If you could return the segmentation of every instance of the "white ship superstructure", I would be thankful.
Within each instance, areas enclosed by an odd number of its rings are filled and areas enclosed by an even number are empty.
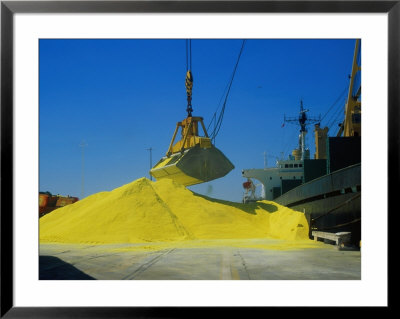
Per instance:
[[[242,171],[242,176],[248,178],[252,178],[256,179],[262,183],[264,190],[263,199],[269,200],[273,200],[277,196],[281,195],[281,189],[282,181],[287,184],[295,185],[299,185],[302,183],[304,174],[303,165],[303,160],[281,160],[277,162],[277,167],[266,168],[262,169],[246,169]]]

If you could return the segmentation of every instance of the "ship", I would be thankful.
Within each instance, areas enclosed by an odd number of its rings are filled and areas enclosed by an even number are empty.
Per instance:
[[[276,167],[257,169],[242,169],[242,177],[247,178],[245,190],[253,179],[258,180],[262,186],[262,193],[260,197],[248,196],[248,191],[243,198],[244,203],[257,200],[270,200],[297,211],[304,213],[309,225],[309,236],[315,239],[316,232],[331,234],[346,233],[350,234],[349,244],[356,247],[361,247],[361,80],[360,40],[356,39],[351,73],[343,120],[339,125],[339,129],[335,136],[328,136],[328,127],[321,128],[318,119],[309,119],[303,105],[303,101],[300,101],[300,113],[296,120],[300,126],[299,145],[287,159],[280,159],[276,161]],[[314,124],[315,148],[314,158],[310,159],[310,150],[305,147],[306,126],[310,123]],[[295,119],[287,119],[291,121]]]

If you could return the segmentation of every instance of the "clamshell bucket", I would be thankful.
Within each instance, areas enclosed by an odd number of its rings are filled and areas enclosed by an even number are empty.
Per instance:
[[[158,180],[164,178],[168,178],[186,186],[207,182],[225,176],[235,167],[222,152],[212,145],[210,138],[209,139],[201,117],[187,117],[183,122],[178,122],[170,146],[166,155],[150,170],[150,174]],[[176,136],[177,131],[179,127],[182,127],[182,139],[172,146]],[[206,137],[198,136],[198,121],[202,126]]]

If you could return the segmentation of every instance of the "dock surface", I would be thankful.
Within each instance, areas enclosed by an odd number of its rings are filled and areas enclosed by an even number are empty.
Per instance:
[[[223,240],[217,241],[208,241],[206,245],[197,245],[151,244],[80,245],[68,244],[40,244],[39,279],[44,280],[361,280],[361,250],[338,251],[334,245],[310,242],[311,248],[303,246],[290,246],[289,250],[280,247],[281,242],[276,240],[259,239],[250,241],[240,240],[236,246]],[[261,245],[265,248],[251,248]]]

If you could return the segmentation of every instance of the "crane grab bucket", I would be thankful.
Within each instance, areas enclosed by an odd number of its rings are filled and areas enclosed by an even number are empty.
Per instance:
[[[150,170],[150,174],[156,179],[168,178],[186,186],[198,184],[210,181],[225,176],[235,167],[224,154],[212,144],[210,139],[207,134],[202,117],[189,117],[181,122],[177,123],[175,131],[166,155]],[[179,127],[181,127],[181,139],[177,143],[173,145]],[[200,123],[205,133],[204,137],[198,136],[198,123]]]

